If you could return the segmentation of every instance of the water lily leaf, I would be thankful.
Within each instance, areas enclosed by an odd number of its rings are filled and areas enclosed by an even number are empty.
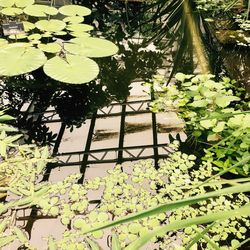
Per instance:
[[[23,21],[24,31],[27,32],[31,30],[35,29],[36,25],[35,27],[35,24],[32,23],[27,21]]]
[[[14,43],[9,43],[2,46],[1,49],[18,47],[26,48],[27,47],[31,47],[32,45],[32,44],[25,42],[16,42]]]
[[[84,32],[93,30],[93,26],[85,24],[81,24],[77,23],[75,24],[71,24],[67,26],[67,30],[75,32]]]
[[[23,8],[28,6],[34,4],[35,1],[33,0],[14,0],[15,7],[16,6],[20,8]]]
[[[232,101],[239,101],[240,99],[239,97],[233,96],[218,96],[217,98],[216,96],[215,102],[218,106],[224,108],[228,106]]]
[[[42,34],[42,38],[43,37],[47,38],[52,37],[52,34],[49,32],[44,32],[46,33]]]
[[[13,0],[0,0],[0,6],[3,7],[9,7],[13,6],[15,1]]]
[[[58,14],[58,10],[56,8],[49,6],[45,5],[33,4],[28,6],[24,9],[24,13],[31,16],[40,17],[46,17],[48,15],[54,15]]]
[[[32,34],[28,36],[28,40],[39,40],[43,37],[38,33],[33,33],[35,34]]]
[[[23,13],[23,10],[19,8],[9,7],[3,9],[2,8],[1,13],[8,16],[14,16],[19,15]]]
[[[15,35],[10,35],[9,38],[14,40],[17,39],[19,40],[27,38],[27,35],[25,34],[17,34]]]
[[[22,74],[30,72],[40,67],[45,63],[47,59],[43,52],[40,50],[35,48],[29,47],[9,47],[0,50],[0,75],[7,76],[13,76]]]
[[[41,20],[35,23],[36,27],[41,30],[43,31],[52,32],[58,32],[62,30],[66,27],[66,25],[63,21],[55,19],[51,19],[49,20]]]
[[[118,47],[113,43],[109,41],[104,39],[87,37],[85,38],[75,38],[70,40],[70,43],[65,43],[65,50],[73,54],[76,54],[88,57],[104,57],[113,55],[117,53],[118,51]]]
[[[38,48],[45,52],[50,53],[56,53],[60,52],[62,48],[58,43],[54,42],[53,43],[41,44],[38,45]]]
[[[53,57],[52,59],[48,60],[44,66],[44,71],[47,75],[56,80],[67,83],[79,84],[88,82],[92,80],[97,76],[99,72],[99,68],[97,64],[92,60],[88,58],[80,56],[75,55],[71,55],[67,54],[65,59],[63,59],[58,56]]]
[[[85,32],[71,32],[70,35],[74,37],[79,38],[89,37],[91,35],[89,33]]]
[[[60,9],[59,7],[59,12],[64,15],[67,16],[86,16],[91,14],[91,10],[85,7],[77,5],[68,5],[64,6],[63,5]]]
[[[74,24],[76,23],[80,23],[84,21],[84,18],[81,16],[67,16],[69,17],[65,17],[63,20],[64,22]]]
[[[63,36],[67,34],[67,32],[63,31],[58,31],[60,32],[55,32],[54,35],[59,36]]]

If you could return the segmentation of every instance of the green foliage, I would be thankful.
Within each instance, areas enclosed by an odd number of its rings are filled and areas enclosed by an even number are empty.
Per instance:
[[[16,225],[15,211],[21,208],[28,208],[35,205],[44,216],[58,217],[65,228],[62,239],[47,238],[49,249],[100,249],[98,240],[111,233],[105,230],[103,225],[108,225],[111,220],[118,220],[111,230],[112,236],[112,249],[139,249],[132,246],[138,243],[142,244],[141,238],[149,240],[163,249],[176,249],[177,239],[181,240],[181,245],[197,244],[207,249],[212,249],[213,244],[218,245],[223,248],[228,240],[234,239],[230,248],[238,244],[244,244],[249,225],[249,217],[245,216],[244,205],[249,204],[249,199],[246,195],[236,192],[249,190],[249,184],[239,184],[230,188],[222,189],[225,185],[230,185],[230,181],[223,180],[218,176],[204,185],[204,181],[213,175],[213,165],[209,162],[203,162],[199,169],[195,165],[196,157],[173,150],[179,148],[176,141],[172,146],[172,153],[168,159],[160,161],[158,170],[154,169],[153,161],[147,160],[136,163],[129,172],[123,171],[120,165],[109,171],[107,176],[102,178],[97,177],[92,180],[86,181],[83,185],[75,184],[80,175],[72,175],[67,177],[62,181],[53,184],[39,181],[46,163],[50,162],[48,148],[38,148],[33,145],[20,145],[14,142],[21,136],[9,135],[11,128],[2,134],[1,142],[6,143],[6,151],[0,164],[1,176],[5,176],[6,182],[0,187],[1,193],[8,194],[8,199],[0,203],[0,230],[1,246],[10,246],[14,240],[19,242],[19,246],[25,246],[29,249],[33,249],[24,231]],[[98,206],[93,208],[92,202],[88,197],[88,193],[102,189],[102,198]],[[208,223],[214,220],[219,220],[205,231],[209,240],[203,232],[203,223]],[[118,219],[130,216],[126,224],[120,224]],[[241,210],[241,216],[232,216],[232,210]],[[193,235],[202,233],[204,237],[196,238],[196,243],[193,243]],[[2,114],[1,119],[5,121],[13,118]],[[140,212],[141,216],[136,221],[137,215],[132,214]],[[152,208],[148,213],[147,208]],[[153,233],[154,237],[148,236]],[[172,231],[167,232],[167,228]]]
[[[250,135],[250,116],[248,103],[244,101],[244,89],[235,87],[235,82],[227,78],[217,81],[213,80],[214,75],[187,75],[180,73],[175,75],[179,83],[176,85],[164,86],[164,80],[159,78],[152,82],[156,95],[156,99],[151,106],[151,110],[154,112],[164,111],[165,112],[173,110],[184,120],[186,127],[185,129],[188,135],[195,138],[196,142],[202,143],[205,148],[205,158],[211,161],[216,165],[215,170],[226,169],[249,155]],[[231,172],[243,175],[249,175],[250,167],[249,163],[232,170]]]
[[[34,1],[16,1],[0,2],[0,13],[3,22],[9,22],[9,16],[15,20],[23,22],[25,32],[17,35],[10,35],[5,39],[1,39],[0,48],[0,54],[3,59],[0,63],[0,76],[14,76],[31,72],[41,67],[43,67],[46,74],[52,78],[61,82],[79,84],[88,82],[94,79],[99,74],[99,69],[95,61],[88,57],[106,57],[117,53],[118,49],[113,43],[104,39],[95,38],[91,38],[89,33],[94,27],[82,23],[83,17],[91,13],[90,9],[80,6],[74,5],[64,6],[58,9],[54,7],[45,5],[33,4]],[[53,17],[59,13],[65,16],[60,19]]]

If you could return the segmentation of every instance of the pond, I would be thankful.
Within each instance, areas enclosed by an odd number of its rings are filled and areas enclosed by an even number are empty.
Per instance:
[[[248,178],[238,178],[248,175],[249,149],[249,101],[244,99],[245,89],[234,87],[227,74],[245,83],[249,68],[249,55],[242,50],[233,52],[240,56],[235,59],[231,49],[215,44],[207,25],[196,10],[191,13],[192,6],[185,1],[124,1],[89,1],[71,1],[92,10],[91,15],[84,16],[84,23],[95,27],[90,32],[92,37],[101,37],[113,42],[119,49],[115,55],[96,59],[100,72],[96,78],[83,84],[70,84],[51,79],[41,68],[26,74],[2,78],[0,88],[2,109],[6,109],[8,114],[17,118],[9,122],[24,134],[19,151],[11,144],[7,147],[11,156],[18,156],[21,162],[13,165],[23,170],[24,175],[12,174],[19,180],[11,182],[10,191],[1,204],[0,223],[9,210],[12,217],[10,230],[3,228],[4,237],[10,234],[10,249],[56,249],[118,249],[164,249],[184,249],[180,245],[193,249],[217,249],[219,244],[224,249],[241,249],[241,245],[247,245],[249,232],[249,195],[238,192],[249,191]],[[129,222],[113,228],[104,229],[110,222],[138,212],[144,215],[120,223]],[[60,7],[69,1],[35,1],[39,4],[54,4]],[[0,177],[0,193],[7,190]],[[61,34],[59,39],[69,40],[69,34]],[[234,212],[245,216],[232,218]],[[3,144],[0,144],[0,154],[4,154]],[[1,161],[13,160],[3,155]],[[215,72],[216,78],[209,74],[198,74]],[[12,198],[18,200],[11,207]],[[26,154],[29,160],[21,161]],[[15,0],[15,6],[21,3]],[[55,160],[49,158],[50,153]]]

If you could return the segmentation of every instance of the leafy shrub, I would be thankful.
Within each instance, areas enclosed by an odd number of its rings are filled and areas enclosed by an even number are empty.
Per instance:
[[[245,96],[244,89],[240,88],[236,88],[235,83],[226,77],[219,81],[215,81],[213,75],[186,75],[179,73],[175,76],[178,81],[177,85],[164,86],[164,79],[156,79],[153,83],[153,87],[156,93],[156,100],[151,105],[151,110],[154,112],[176,111],[179,116],[185,121],[186,131],[189,136],[195,138],[196,142],[202,143],[206,150],[206,159],[210,160],[220,168],[225,169],[241,160],[249,155],[250,135],[250,120],[249,103],[244,100]],[[242,175],[249,175],[250,164],[246,164],[231,171],[234,173],[238,173]]]

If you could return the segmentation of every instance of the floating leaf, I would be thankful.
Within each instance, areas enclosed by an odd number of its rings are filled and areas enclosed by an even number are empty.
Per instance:
[[[58,56],[53,57],[52,59],[48,60],[44,66],[44,71],[47,75],[56,80],[67,83],[79,84],[88,82],[92,80],[98,75],[99,71],[98,65],[92,60],[91,59],[80,56],[74,55],[66,55],[66,59],[63,59]]]
[[[33,33],[35,34],[32,34],[28,36],[28,40],[39,40],[43,37],[39,34],[37,33]]]
[[[85,7],[76,5],[68,5],[64,6],[63,5],[60,9],[59,7],[59,12],[64,15],[67,16],[86,16],[91,14],[91,10]]]
[[[63,36],[67,34],[67,32],[63,31],[58,31],[60,32],[55,32],[54,35],[57,36]]]
[[[18,34],[16,35],[10,35],[9,38],[13,40],[18,39],[19,40],[27,38],[27,35],[25,34]]]
[[[104,39],[87,37],[85,38],[75,38],[70,40],[70,43],[65,43],[65,50],[73,54],[76,54],[89,57],[104,57],[113,55],[117,53],[118,51],[118,47],[113,43],[109,41]]]
[[[43,31],[52,32],[58,32],[62,30],[66,27],[66,25],[63,21],[55,19],[51,19],[49,20],[41,20],[35,23],[36,27],[41,30]]]
[[[55,43],[40,44],[39,43],[38,48],[45,52],[50,53],[56,53],[60,52],[62,48],[58,43],[54,42]]]
[[[71,32],[70,35],[77,38],[85,38],[90,36],[90,34],[85,32]]]
[[[22,74],[30,72],[38,68],[43,65],[46,61],[47,59],[42,51],[38,49],[30,47],[9,47],[0,50],[0,59],[1,57],[0,66],[0,75],[9,76],[13,76]]]
[[[32,23],[27,21],[23,21],[24,31],[27,32],[35,28],[35,24]]]
[[[81,24],[77,23],[75,24],[71,24],[67,26],[67,30],[75,32],[84,32],[93,30],[93,26],[85,24]]]
[[[14,16],[19,15],[23,13],[23,10],[18,8],[10,7],[8,7],[3,9],[2,8],[1,13],[8,16]]]
[[[84,21],[84,18],[81,16],[67,16],[69,17],[65,17],[63,20],[64,22],[74,24],[76,23],[80,23]]]
[[[9,7],[13,6],[15,1],[13,0],[0,0],[0,6],[3,7]]]
[[[35,1],[33,0],[14,0],[15,3],[14,3],[17,7],[22,8],[26,7],[30,5],[34,4]]]
[[[24,9],[24,13],[31,16],[40,17],[47,17],[47,15],[54,15],[58,14],[58,10],[55,8],[50,6],[44,5],[34,4],[29,6]]]

